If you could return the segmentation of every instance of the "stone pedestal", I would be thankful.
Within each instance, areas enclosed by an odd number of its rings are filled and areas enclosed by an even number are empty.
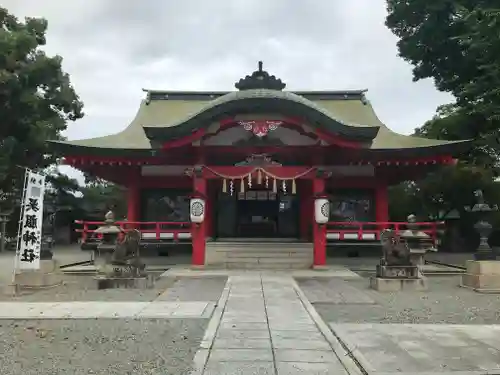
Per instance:
[[[63,278],[56,260],[52,259],[48,260],[40,260],[40,270],[23,270],[16,274],[15,281],[15,285],[8,285],[6,289],[6,294],[16,294],[22,290],[38,289],[49,288],[61,285],[63,281]]]
[[[417,265],[393,265],[389,266],[383,265],[377,265],[376,277],[372,277],[370,280],[370,288],[383,292],[410,291],[422,291],[427,290],[428,285],[427,282],[427,278],[422,276]]]
[[[132,278],[134,277],[114,277],[98,276],[94,277],[95,285],[98,290],[107,289],[116,289],[120,288],[131,289],[148,289],[154,287],[154,279],[153,275],[146,275],[148,276]]]
[[[412,264],[419,265],[424,265],[425,263],[425,258],[424,260],[425,255],[427,252],[427,250],[423,249],[410,249],[410,262],[411,260]]]
[[[414,291],[424,291],[428,289],[427,278],[423,277],[415,279],[409,279],[391,278],[387,279],[383,278],[372,277],[370,280],[370,287],[375,290],[382,292]]]
[[[376,276],[380,278],[397,278],[414,279],[419,277],[419,271],[418,266],[414,265],[382,265],[378,264],[376,268]]]
[[[113,245],[107,245],[99,244],[96,249],[93,253],[94,265],[97,271],[100,272],[105,273],[108,265],[110,264],[112,256],[115,246]]]
[[[466,264],[466,273],[462,275],[461,286],[468,288],[480,293],[500,293],[500,261],[490,260],[483,260],[479,261],[475,260],[469,260]]]

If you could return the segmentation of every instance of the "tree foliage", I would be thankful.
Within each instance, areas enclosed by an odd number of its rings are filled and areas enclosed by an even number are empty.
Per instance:
[[[399,39],[398,46],[400,56],[413,65],[414,80],[432,78],[439,90],[451,93],[456,99],[456,103],[453,107],[453,116],[445,116],[440,124],[450,132],[451,139],[458,135],[471,139],[481,138],[482,144],[477,144],[477,150],[490,155],[491,160],[499,160],[500,120],[500,3],[496,0],[387,0],[388,16],[385,23]],[[453,128],[449,127],[452,122]]]
[[[414,135],[427,138],[454,141],[468,139],[473,141],[472,146],[469,152],[461,157],[461,160],[469,164],[482,167],[486,169],[491,169],[494,176],[498,175],[499,162],[498,145],[497,138],[491,134],[489,135],[481,133],[481,127],[476,125],[481,119],[479,115],[465,113],[462,109],[455,104],[447,104],[439,107],[435,116],[420,127],[416,129]]]
[[[4,203],[12,202],[12,198],[21,187],[23,172],[22,167],[33,169],[43,169],[55,162],[57,158],[48,151],[47,139],[62,139],[61,132],[66,129],[67,121],[73,121],[83,116],[83,105],[70,83],[70,76],[61,69],[62,58],[58,56],[48,57],[41,48],[46,42],[47,21],[39,18],[26,18],[24,22],[20,21],[4,8],[0,8],[0,116],[1,120],[0,133],[0,190]]]
[[[483,46],[492,47],[497,42],[492,39],[498,31],[498,13],[494,10],[500,6],[497,0],[435,0],[431,1],[423,0],[387,0],[388,15],[386,21],[388,28],[399,38],[398,45],[400,56],[413,65],[414,79],[434,78],[438,90],[450,92],[457,98],[463,96],[463,87],[467,84],[492,84],[478,79],[484,77],[486,65],[478,64],[478,59],[490,60],[490,56],[485,57],[480,49]],[[487,68],[500,69],[488,64]],[[490,25],[495,27],[489,30]],[[496,53],[492,52],[492,58]]]
[[[471,60],[475,61],[475,73],[471,80],[455,79],[457,87],[456,97],[459,105],[466,109],[469,113],[481,113],[497,127],[500,119],[500,5],[497,0],[496,9],[477,6],[471,11],[463,7],[458,8],[458,16],[464,20],[466,31],[457,38]]]
[[[97,181],[82,188],[83,199],[82,203],[84,208],[88,215],[95,216],[99,220],[103,219],[105,214],[109,210],[113,210],[115,216],[119,221],[127,217],[126,190],[120,186],[115,184],[103,181]]]
[[[421,181],[405,183],[392,189],[396,197],[406,194],[406,205],[428,217],[438,217],[454,210],[464,214],[464,206],[473,204],[473,190],[482,189],[490,203],[499,203],[498,183],[500,152],[499,142],[500,128],[500,3],[496,0],[387,0],[388,15],[385,24],[399,38],[398,47],[400,56],[413,65],[414,81],[432,78],[439,90],[451,93],[456,99],[455,103],[440,107],[435,117],[416,130],[414,135],[443,140],[470,139],[474,142],[469,153],[462,156],[462,161],[456,166],[443,168],[430,174]],[[396,215],[401,208],[393,202],[392,209]]]
[[[53,168],[46,176],[47,187],[43,205],[49,206],[52,211],[56,211],[66,209],[76,209],[80,206],[81,190],[82,189],[77,180],[72,178],[67,175],[60,172]]]

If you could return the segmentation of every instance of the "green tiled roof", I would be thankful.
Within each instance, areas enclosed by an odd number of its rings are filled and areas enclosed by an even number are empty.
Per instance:
[[[299,116],[305,118],[310,123],[334,133],[338,133],[347,137],[363,138],[371,140],[378,133],[378,127],[367,124],[347,123],[342,119],[313,102],[303,97],[293,93],[266,89],[255,89],[242,91],[231,92],[208,102],[204,106],[194,113],[171,123],[163,125],[160,132],[157,126],[144,126],[148,133],[155,134],[155,138],[171,139],[188,135],[194,130],[211,123],[213,120],[232,112],[238,113],[245,109],[255,112],[283,112],[290,116]]]
[[[284,115],[292,116],[302,113],[312,122],[312,126],[322,126],[331,131],[352,136],[359,134],[367,141],[367,149],[375,152],[384,151],[400,151],[412,149],[429,150],[436,152],[443,147],[447,149],[460,148],[469,141],[457,142],[435,140],[397,134],[386,127],[378,118],[369,102],[362,100],[344,99],[330,100],[309,100],[292,92],[261,89],[230,92],[211,100],[170,99],[142,101],[138,113],[127,128],[116,134],[95,138],[54,143],[55,148],[66,154],[107,153],[119,154],[142,153],[151,151],[153,147],[145,131],[176,137],[188,134],[197,127],[210,125],[210,119],[232,110],[236,111],[240,108],[257,104],[255,108],[277,102],[276,108],[281,108]]]

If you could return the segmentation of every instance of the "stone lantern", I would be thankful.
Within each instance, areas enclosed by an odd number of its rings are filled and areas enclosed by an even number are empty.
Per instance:
[[[95,255],[94,259],[96,267],[99,269],[106,265],[110,263],[111,257],[115,249],[117,244],[120,237],[124,232],[122,228],[116,225],[115,217],[113,212],[109,211],[105,216],[105,220],[103,225],[97,228],[94,233],[98,234],[102,234],[102,237],[96,248]]]
[[[488,242],[490,236],[492,232],[492,225],[487,220],[491,213],[498,211],[498,205],[491,206],[485,202],[482,190],[476,190],[474,193],[478,202],[471,208],[469,205],[464,207],[465,211],[474,214],[478,220],[474,226],[480,237],[480,241],[478,246],[474,255],[475,260],[496,260],[496,255]]]
[[[407,225],[407,229],[401,232],[400,236],[402,240],[406,243],[410,251],[410,255],[411,263],[419,266],[424,264],[424,257],[427,252],[432,251],[437,251],[434,245],[432,238],[426,233],[420,230],[417,224],[416,215],[412,214],[407,217],[408,224]]]
[[[114,218],[114,214],[111,211],[106,214],[104,225],[96,229],[95,233],[101,234],[102,238],[97,246],[96,252],[95,263],[98,273],[94,279],[96,283],[97,289],[119,288],[123,287],[128,288],[150,288],[154,283],[154,275],[148,275],[145,269],[146,265],[140,258],[139,253],[141,234],[137,229],[125,231],[117,225]]]

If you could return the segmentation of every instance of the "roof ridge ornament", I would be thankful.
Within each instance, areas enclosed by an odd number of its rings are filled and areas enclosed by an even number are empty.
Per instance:
[[[282,82],[282,80],[277,78],[273,75],[269,75],[268,72],[263,70],[263,62],[259,60],[258,65],[258,70],[254,71],[251,75],[247,75],[246,77],[241,79],[235,84],[235,88],[239,90],[263,89],[267,89],[281,91],[286,87],[286,84]]]

